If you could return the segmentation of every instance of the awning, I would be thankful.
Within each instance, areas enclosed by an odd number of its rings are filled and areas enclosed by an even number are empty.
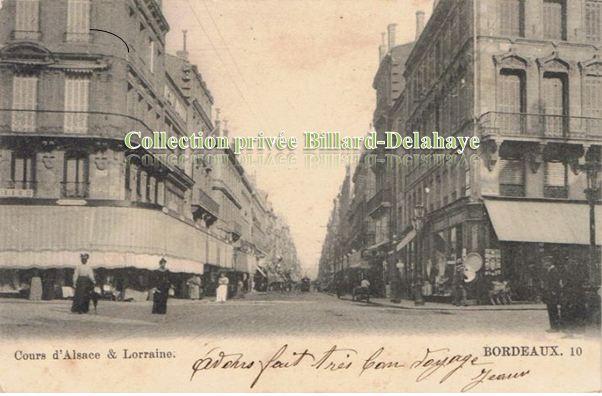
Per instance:
[[[163,258],[167,259],[167,269],[174,273],[186,273],[203,274],[204,266],[201,262],[162,255],[138,254],[129,253],[86,250],[90,255],[88,265],[93,268],[116,269],[131,268],[151,270],[159,269],[159,260]],[[0,269],[23,269],[36,268],[40,269],[61,268],[74,268],[80,261],[80,251],[36,251],[14,252],[0,251]]]
[[[401,241],[397,244],[396,249],[398,251],[402,249],[416,237],[416,230],[412,229],[403,237]]]
[[[500,241],[534,242],[564,244],[572,244],[589,245],[589,206],[584,203],[525,201],[493,200],[485,200],[485,205],[494,229]],[[597,245],[602,242],[602,206],[598,205],[595,210]]]
[[[259,273],[266,278],[267,278],[266,272],[264,271],[262,267],[258,265],[257,268],[256,268]]]
[[[367,260],[363,259],[360,251],[354,253],[349,256],[349,268],[359,268],[370,269],[370,264]]]
[[[225,242],[192,225],[156,210],[140,208],[80,206],[76,207],[31,205],[0,205],[0,259],[0,268],[49,268],[72,267],[79,263],[79,253],[90,252],[90,265],[94,267],[113,268],[131,267],[149,269],[157,269],[159,258],[164,257],[168,260],[168,269],[178,272],[202,273],[203,263],[231,267],[232,247]]]
[[[384,246],[390,242],[387,240],[385,240],[370,246],[365,249],[366,250],[375,250]]]

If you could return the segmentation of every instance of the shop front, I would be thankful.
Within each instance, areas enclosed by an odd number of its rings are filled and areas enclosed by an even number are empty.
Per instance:
[[[170,294],[175,297],[187,297],[188,290],[186,283],[191,277],[203,274],[208,242],[224,246],[224,242],[181,220],[172,217],[160,211],[142,208],[39,205],[17,206],[0,206],[0,222],[11,226],[0,229],[0,289],[3,295],[30,297],[32,284],[37,288],[39,278],[42,288],[41,299],[69,298],[73,293],[73,270],[80,262],[80,254],[85,251],[90,256],[88,264],[94,269],[98,291],[103,297],[118,300],[146,300],[152,286],[152,273],[159,268],[159,260],[165,257],[173,287]]]

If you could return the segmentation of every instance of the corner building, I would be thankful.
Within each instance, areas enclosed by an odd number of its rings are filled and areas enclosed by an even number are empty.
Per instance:
[[[164,161],[158,152],[130,151],[123,146],[123,135],[130,130],[141,131],[143,137],[154,131],[165,131],[174,136],[186,134],[190,127],[211,129],[211,107],[213,100],[195,67],[166,58],[165,36],[170,28],[162,13],[160,1],[152,0],[5,0],[0,11],[0,224],[0,281],[3,293],[26,293],[32,275],[42,277],[44,299],[65,297],[81,251],[90,253],[90,262],[103,289],[114,289],[135,297],[149,288],[149,272],[157,268],[159,259],[166,257],[177,297],[186,295],[185,282],[192,274],[203,274],[205,265],[231,266],[231,260],[217,261],[214,250],[232,251],[227,239],[209,229],[220,213],[218,205],[203,189],[211,184],[202,166]],[[127,44],[110,34],[90,29],[99,26],[120,36]],[[176,150],[167,154],[193,154]],[[192,99],[195,90],[201,93]]]
[[[450,301],[459,288],[463,288],[469,301],[486,302],[491,280],[507,281],[516,300],[537,300],[541,293],[543,271],[541,257],[550,254],[561,264],[571,257],[576,258],[592,283],[599,285],[599,268],[590,268],[588,254],[588,208],[584,191],[587,186],[585,173],[579,170],[579,164],[599,159],[602,140],[602,95],[601,22],[602,2],[590,0],[442,0],[436,3],[431,17],[409,56],[404,74],[406,81],[405,90],[392,108],[399,130],[432,132],[437,131],[445,135],[480,136],[482,148],[453,163],[432,161],[428,166],[416,164],[402,168],[400,175],[403,191],[397,227],[406,236],[413,232],[416,207],[424,208],[424,225],[418,236],[403,238],[396,248],[407,295],[412,297],[417,281],[426,299]],[[464,258],[473,251],[483,258],[484,264],[471,282],[466,282],[461,274]],[[596,207],[598,245],[601,231],[600,207]]]

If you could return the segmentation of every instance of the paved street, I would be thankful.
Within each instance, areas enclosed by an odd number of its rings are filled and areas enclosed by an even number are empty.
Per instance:
[[[543,333],[548,328],[545,310],[455,310],[441,309],[419,310],[341,300],[329,295],[316,293],[287,295],[274,293],[270,294],[255,294],[243,300],[231,300],[224,304],[218,304],[209,299],[199,301],[169,300],[167,316],[150,315],[151,302],[99,302],[98,314],[78,315],[70,314],[70,301],[29,302],[24,300],[6,299],[0,300],[0,333],[3,337],[16,338],[35,336],[56,337],[74,336],[83,337],[104,335],[121,338],[153,335],[188,336],[224,335],[228,336],[243,335],[323,334],[376,333],[380,335],[391,334],[441,334],[466,333],[467,328],[492,333]]]

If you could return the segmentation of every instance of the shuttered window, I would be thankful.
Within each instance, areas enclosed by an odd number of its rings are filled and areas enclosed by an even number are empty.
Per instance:
[[[33,185],[35,181],[35,155],[30,153],[17,152],[13,152],[11,166],[11,179],[13,188],[22,189],[33,189]]]
[[[585,115],[589,117],[602,118],[602,77],[590,76],[585,79],[584,94],[584,109]]]
[[[88,128],[88,120],[89,100],[89,77],[85,75],[77,75],[75,76],[66,76],[65,81],[65,131],[71,133],[86,133]]]
[[[500,33],[505,36],[518,36],[522,37],[524,34],[524,0],[500,0],[498,4],[499,8],[499,13]]]
[[[602,2],[597,1],[587,0],[585,7],[585,22],[586,40],[594,42],[600,42],[602,39]]]
[[[155,45],[154,41],[151,40],[153,39],[149,39],[149,68],[152,74],[155,70]]]
[[[13,110],[12,117],[12,130],[18,132],[34,132],[36,125],[36,115],[35,111],[23,111],[26,110],[36,110],[37,106],[37,96],[38,76],[20,76],[18,75],[14,77],[13,84],[13,101],[12,106]]]
[[[500,167],[500,183],[510,185],[524,185],[524,175],[523,162],[520,160],[516,160],[504,159],[499,161]]]
[[[524,115],[520,114],[525,112],[525,76],[523,70],[511,70],[503,69],[499,77],[498,98],[498,104],[497,108],[500,113],[498,117],[498,126],[503,134],[520,134],[522,131],[522,120]]]
[[[16,9],[15,28],[16,32],[39,32],[39,0],[16,0]],[[17,35],[17,38],[24,38]]]
[[[553,187],[565,187],[567,183],[567,170],[565,165],[561,162],[546,162],[545,173],[545,185]]]
[[[67,32],[67,40],[72,41],[87,41],[89,37],[90,21],[90,0],[68,0]]]
[[[569,113],[566,102],[566,88],[565,78],[552,74],[550,75],[544,75],[543,84],[543,99],[545,119],[545,136],[564,136],[565,128],[567,120],[565,116]]]
[[[89,167],[89,162],[86,153],[68,153],[65,157],[65,163],[62,196],[68,198],[86,198],[88,195]]]
[[[554,40],[566,40],[566,5],[564,0],[544,0],[543,9],[544,38]]]

